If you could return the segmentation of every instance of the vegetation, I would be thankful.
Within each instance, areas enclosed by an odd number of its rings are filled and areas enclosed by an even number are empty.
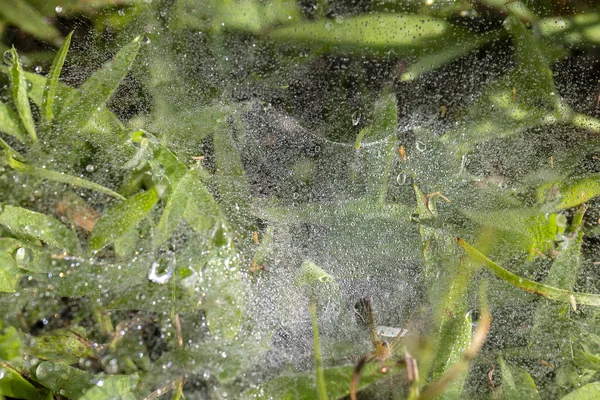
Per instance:
[[[334,399],[342,398],[477,399],[560,398],[570,400],[600,398],[600,259],[600,170],[599,69],[600,7],[593,1],[516,0],[444,1],[346,0],[4,0],[0,13],[4,65],[0,69],[0,357],[0,399]]]

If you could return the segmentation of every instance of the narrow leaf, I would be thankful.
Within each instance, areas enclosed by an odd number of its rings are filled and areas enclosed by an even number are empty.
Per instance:
[[[12,49],[6,52],[4,56],[6,60],[10,61],[9,72],[11,83],[13,98],[18,114],[31,142],[35,143],[37,140],[37,136],[34,122],[29,103],[27,84],[19,58],[16,49],[13,47]]]
[[[20,274],[16,262],[9,253],[0,250],[0,292],[4,292],[15,293],[20,276]]]
[[[18,115],[10,108],[7,104],[0,102],[0,131],[13,136],[23,143],[27,142],[27,132],[22,125]]]
[[[578,389],[561,398],[561,400],[588,400],[600,398],[600,382],[593,382],[581,387]]]
[[[315,367],[317,387],[318,398],[321,400],[328,400],[327,390],[327,386],[326,382],[322,363],[320,346],[319,333],[318,323],[317,319],[316,306],[312,301],[310,304],[310,311],[313,328],[314,355],[315,361]]]
[[[102,69],[96,72],[74,93],[68,98],[57,114],[57,124],[64,129],[76,132],[84,128],[96,113],[110,97],[117,88],[122,80],[129,71],[137,55],[141,45],[142,37],[138,36],[131,42],[125,46],[115,55],[114,59],[105,64]]]
[[[484,255],[460,238],[457,238],[459,244],[469,256],[482,263],[492,272],[498,277],[516,287],[531,293],[537,294],[550,299],[565,302],[571,304],[574,298],[577,304],[588,305],[600,307],[600,295],[594,294],[572,292],[541,284],[518,276],[506,270],[489,259]]]
[[[80,247],[78,238],[74,232],[63,224],[55,219],[46,215],[18,207],[6,205],[0,215],[0,224],[4,225],[13,233],[19,235],[23,235],[41,240],[50,246],[68,251],[73,254],[78,253]]]
[[[159,199],[158,193],[155,186],[149,190],[138,194],[118,204],[106,212],[96,223],[89,239],[89,245],[94,250],[99,250],[111,243],[116,239],[124,234],[131,228],[135,227],[150,211]]]
[[[60,40],[60,34],[57,29],[50,24],[47,19],[26,1],[22,0],[3,0],[2,7],[0,7],[0,16],[12,24],[42,40],[49,41],[54,43]]]
[[[65,183],[81,188],[93,190],[102,193],[104,193],[119,199],[124,200],[125,198],[121,195],[103,186],[87,180],[67,174],[43,168],[37,167],[22,163],[11,157],[10,157],[8,163],[14,170],[33,176],[58,182]]]
[[[502,359],[499,359],[502,373],[502,386],[506,400],[517,400],[524,399],[539,400],[540,398],[535,383],[530,375],[526,371],[519,367],[508,364]]]
[[[66,38],[55,57],[52,65],[47,77],[43,93],[42,106],[42,115],[46,122],[50,122],[53,118],[53,113],[54,101],[57,95],[57,90],[59,82],[59,78],[62,70],[70,44],[73,31]]]

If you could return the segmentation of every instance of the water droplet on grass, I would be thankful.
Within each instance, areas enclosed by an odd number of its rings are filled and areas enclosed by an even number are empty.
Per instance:
[[[355,111],[352,115],[352,123],[355,127],[356,126],[360,123],[361,117],[361,112],[359,111]]]

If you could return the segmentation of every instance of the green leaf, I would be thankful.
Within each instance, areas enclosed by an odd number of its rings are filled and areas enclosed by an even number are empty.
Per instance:
[[[0,102],[0,131],[13,136],[23,143],[27,143],[27,132],[21,122],[18,115],[10,108],[7,104]]]
[[[70,44],[73,31],[66,38],[55,57],[50,70],[48,74],[43,93],[42,106],[42,111],[41,113],[46,122],[50,122],[53,118],[54,114],[54,101],[57,95],[57,90],[59,82],[59,78],[63,67]]]
[[[192,168],[194,178],[190,178],[189,191],[187,206],[184,212],[184,217],[187,223],[197,232],[206,237],[212,231],[221,215],[221,210],[218,204],[215,200],[212,195],[200,180],[199,170]]]
[[[250,223],[248,216],[249,206],[251,196],[248,189],[248,183],[242,163],[240,154],[236,148],[236,144],[231,135],[231,130],[225,120],[215,130],[213,138],[216,170],[215,177],[217,188],[221,200],[220,203],[227,215],[229,221],[233,226],[241,228],[248,227]],[[243,129],[241,121],[237,121],[237,126]]]
[[[0,395],[19,399],[32,400],[44,399],[42,395],[30,382],[23,378],[19,372],[9,365],[1,361],[0,362]]]
[[[55,219],[46,215],[18,207],[6,205],[0,213],[0,224],[5,226],[15,234],[22,235],[40,240],[53,247],[65,250],[72,254],[78,254],[80,247],[79,240],[74,232],[63,224]]]
[[[175,183],[167,200],[167,203],[159,221],[153,240],[153,247],[156,249],[166,242],[176,229],[183,217],[188,201],[189,196],[193,186],[197,183],[198,177],[196,171],[192,169],[187,172],[184,176]]]
[[[252,389],[247,391],[242,394],[242,399],[276,399],[313,400],[319,398],[315,382],[315,376],[313,371],[308,371],[295,374],[282,376],[262,384],[259,389]],[[349,395],[350,383],[356,366],[342,366],[338,367],[325,368],[324,371],[325,382],[327,382],[327,396],[331,399],[339,399]],[[399,367],[392,365],[385,369],[386,373],[382,372],[383,368],[379,365],[374,363],[367,363],[361,374],[358,389],[361,390],[387,376],[392,376],[397,374],[403,370]]]
[[[119,199],[124,200],[125,198],[121,195],[103,186],[82,178],[44,168],[40,168],[30,165],[22,163],[11,157],[9,157],[8,163],[14,170],[33,176],[45,179],[68,184],[81,188],[93,190],[102,193],[104,193]]]
[[[42,40],[55,43],[60,40],[60,34],[56,28],[50,24],[46,18],[24,0],[3,0],[2,8],[0,6],[0,16],[12,24]]]
[[[464,33],[443,20],[421,15],[369,14],[342,18],[335,20],[319,20],[288,25],[278,29],[274,29],[268,37],[287,44],[300,42],[315,47],[320,47],[330,52],[341,52],[354,51],[359,52],[372,51],[380,53],[389,52],[395,55],[415,55],[415,50],[445,48],[453,36]]]
[[[136,389],[139,378],[135,375],[116,375],[95,380],[95,386],[90,389],[82,396],[77,399],[79,400],[104,400],[108,399],[131,400],[138,400],[140,397]]]
[[[438,344],[433,368],[432,370],[434,378],[439,378],[449,371],[455,364],[462,360],[471,343],[472,335],[472,322],[471,313],[467,312],[463,318],[459,319],[449,320],[442,326],[440,334],[440,340]],[[460,398],[466,378],[467,373],[462,373],[461,376],[457,377],[448,387],[439,398],[448,400]]]
[[[17,266],[16,262],[10,254],[4,251],[0,251],[0,292],[8,292],[12,293],[16,292],[16,289],[21,275]]]
[[[590,400],[595,399],[600,397],[600,382],[594,382],[586,385],[576,390],[561,398],[561,400]]]
[[[147,191],[138,194],[124,201],[109,209],[96,223],[89,239],[89,245],[94,250],[99,250],[111,243],[116,239],[126,233],[131,228],[135,227],[151,210],[159,199],[158,193],[155,186]]]
[[[7,58],[10,60],[9,67],[9,73],[11,84],[13,98],[18,114],[31,142],[35,143],[37,140],[37,136],[34,122],[29,103],[28,95],[27,82],[25,78],[19,57],[15,48],[14,47],[4,54],[5,62]]]
[[[19,335],[16,329],[12,326],[8,326],[2,331],[0,331],[0,360],[4,360],[11,363],[14,359],[18,361],[22,359],[21,342]]]
[[[322,362],[320,345],[318,324],[316,308],[314,302],[310,302],[310,311],[313,328],[313,337],[314,351],[315,367],[318,398],[321,400],[328,400],[327,390],[327,386],[323,369]]]
[[[457,238],[460,246],[464,249],[467,254],[477,261],[479,261],[499,278],[516,287],[531,293],[537,294],[550,299],[560,301],[571,304],[573,303],[600,307],[600,295],[594,294],[572,292],[541,284],[518,276],[508,271],[492,261],[480,252],[461,239]]]
[[[41,363],[37,367],[35,377],[37,382],[51,390],[69,398],[79,398],[87,391],[90,386],[93,386],[93,380],[96,379],[94,375],[76,368],[71,367],[64,363],[46,361]]]
[[[600,195],[600,174],[591,174],[581,178],[577,178],[565,179],[559,182],[547,183],[539,187],[537,193],[538,203],[542,204],[546,202],[546,207],[555,211],[572,208],[588,201]]]
[[[37,337],[29,343],[29,346],[24,349],[25,353],[45,360],[58,361],[68,364],[78,363],[79,359],[95,356],[95,352],[93,348],[84,344],[76,335],[69,331],[56,331],[46,335]]]
[[[535,383],[530,375],[526,371],[519,367],[505,363],[503,359],[499,360],[501,366],[502,376],[502,386],[506,400],[512,400],[531,399],[535,400],[540,399]]]
[[[125,46],[117,53],[113,59],[105,64],[102,69],[94,73],[79,89],[66,99],[65,104],[61,104],[57,114],[56,123],[60,128],[75,132],[81,131],[88,123],[100,108],[110,97],[117,88],[122,80],[129,71],[137,55],[141,45],[142,37],[138,36],[131,42]]]

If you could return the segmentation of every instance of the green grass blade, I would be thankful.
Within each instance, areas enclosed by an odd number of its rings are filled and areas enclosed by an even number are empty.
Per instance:
[[[310,312],[312,321],[313,329],[314,351],[314,355],[316,367],[315,367],[317,387],[318,398],[321,400],[328,400],[327,387],[321,357],[320,347],[319,332],[316,309],[315,303],[311,302],[310,305]]]
[[[457,238],[459,244],[469,256],[482,263],[499,278],[516,287],[531,293],[537,294],[550,299],[569,303],[570,305],[574,301],[578,304],[600,307],[600,295],[584,293],[578,293],[560,289],[535,282],[518,276],[506,270],[486,257],[486,256],[460,238]]]
[[[19,117],[7,104],[0,102],[0,131],[10,135],[18,139],[20,142],[25,143],[27,142],[27,132],[19,119]]]
[[[39,391],[14,368],[10,365],[0,360],[0,367],[3,371],[3,375],[0,381],[0,396],[5,396],[18,399],[31,399],[35,400],[44,398],[41,392]]]
[[[224,120],[215,130],[213,139],[215,155],[215,163],[216,169],[215,178],[217,189],[221,199],[220,204],[225,212],[230,222],[237,228],[244,228],[250,226],[250,220],[248,216],[250,200],[251,197],[248,188],[248,183],[240,155],[237,149],[229,127]],[[243,129],[241,121],[235,121],[238,122],[237,126]]]
[[[138,194],[118,204],[106,212],[96,223],[89,239],[89,244],[92,250],[99,250],[116,240],[135,226],[149,213],[159,199],[158,193],[155,186],[149,190]]]
[[[60,34],[56,28],[50,24],[46,18],[24,0],[3,0],[0,10],[0,16],[13,25],[18,27],[24,31],[31,34],[39,39],[51,42],[55,44],[60,41]]]
[[[506,363],[503,359],[499,360],[501,366],[502,376],[502,386],[506,400],[510,400],[529,399],[533,400],[540,399],[535,383],[530,375],[523,369]]]
[[[93,384],[94,375],[76,368],[72,367],[60,362],[44,361],[37,366],[36,371],[36,381],[48,388],[56,392],[60,392],[69,397],[76,399],[81,397]]]
[[[142,37],[138,36],[131,42],[125,46],[117,53],[113,59],[105,64],[102,69],[94,73],[76,92],[72,94],[60,108],[57,114],[56,123],[61,128],[76,132],[84,128],[96,113],[99,108],[106,102],[117,88],[122,80],[128,73],[137,55],[141,45]]]
[[[9,230],[15,234],[28,236],[40,240],[53,247],[65,250],[72,254],[78,253],[80,247],[78,239],[74,231],[68,228],[63,224],[55,219],[46,215],[18,207],[6,205],[0,214],[0,224],[6,226]]]
[[[15,293],[20,277],[19,270],[17,266],[16,262],[13,258],[8,252],[0,251],[0,292],[11,293]]]
[[[59,82],[59,78],[63,67],[70,44],[73,32],[71,32],[65,39],[53,61],[50,71],[49,71],[43,93],[42,106],[42,115],[46,122],[50,122],[53,118],[53,114],[54,100],[57,94],[57,90]]]
[[[37,167],[22,163],[11,157],[10,156],[8,163],[14,170],[33,176],[58,182],[65,183],[78,187],[92,190],[109,195],[118,199],[125,200],[125,197],[101,185],[82,178],[52,170]]]
[[[11,83],[13,98],[18,114],[31,142],[35,143],[37,140],[37,136],[34,122],[29,103],[27,84],[22,67],[16,50],[14,47],[4,54],[4,59],[9,65],[9,74]]]
[[[593,382],[581,387],[565,396],[560,399],[562,400],[588,400],[596,398],[600,398],[600,382]]]
[[[173,233],[183,217],[188,201],[188,197],[190,193],[190,188],[194,180],[198,178],[194,170],[190,170],[184,177],[178,180],[176,184],[172,186],[171,193],[167,200],[167,203],[159,221],[156,232],[153,238],[153,246],[155,249],[161,246]]]

